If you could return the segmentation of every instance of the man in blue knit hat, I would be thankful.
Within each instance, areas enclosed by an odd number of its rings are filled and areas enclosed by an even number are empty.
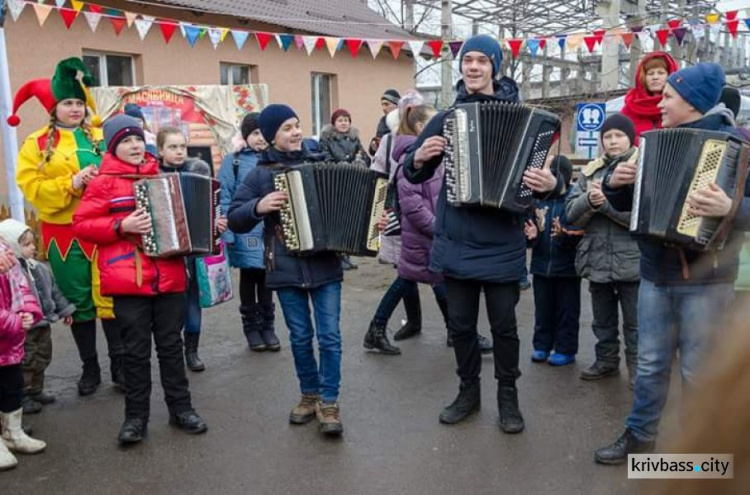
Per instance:
[[[722,251],[698,251],[666,245],[655,239],[640,240],[641,258],[641,281],[638,300],[638,363],[632,410],[626,421],[626,430],[616,442],[594,452],[596,462],[604,464],[619,464],[627,462],[628,454],[653,452],[662,410],[667,401],[672,363],[679,348],[683,384],[692,384],[715,330],[722,327],[722,319],[733,296],[733,285],[737,274],[742,231],[750,229],[750,185],[746,182],[744,198],[732,224],[733,229]],[[725,79],[722,67],[712,63],[704,63],[672,73],[669,77],[660,104],[663,128],[684,128],[728,132],[739,137],[732,112],[719,102]],[[631,211],[637,167],[635,163],[619,164],[604,181],[603,192],[612,206],[619,211]],[[725,217],[730,211],[733,202],[720,187],[712,183],[688,197],[689,213],[704,217]]]
[[[460,384],[458,396],[439,416],[443,424],[457,424],[481,407],[480,384],[481,356],[477,330],[480,293],[484,291],[494,345],[495,376],[498,382],[499,427],[506,433],[518,433],[524,429],[524,421],[518,406],[516,381],[519,376],[519,342],[514,308],[519,300],[519,282],[525,270],[526,252],[523,216],[489,208],[460,208],[449,205],[444,189],[439,198],[436,214],[434,243],[431,255],[431,270],[444,275],[448,294],[449,331],[453,340]],[[497,40],[487,35],[477,35],[465,41],[459,56],[462,79],[458,82],[456,103],[495,101],[520,103],[517,83],[508,77],[499,77],[503,54]],[[403,171],[410,182],[419,183],[431,179],[441,165],[447,141],[443,136],[443,122],[448,112],[441,112],[429,122],[406,158]],[[525,182],[536,193],[548,192],[558,187],[557,178],[548,170],[534,170],[526,176]]]

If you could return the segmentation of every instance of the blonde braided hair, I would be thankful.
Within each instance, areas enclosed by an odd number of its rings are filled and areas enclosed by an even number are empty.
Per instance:
[[[53,152],[54,142],[54,136],[56,129],[56,123],[57,121],[55,113],[55,109],[54,108],[50,115],[49,126],[47,134],[47,138],[46,142],[44,159],[38,168],[41,168],[50,161]]]

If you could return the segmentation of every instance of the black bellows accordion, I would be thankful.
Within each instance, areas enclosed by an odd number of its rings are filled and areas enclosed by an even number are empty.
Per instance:
[[[280,212],[284,243],[290,252],[307,253],[332,251],[356,255],[376,256],[379,246],[379,230],[377,225],[383,214],[388,182],[387,176],[357,165],[342,163],[306,163],[278,173],[274,177],[274,189],[288,193],[288,199]]]
[[[139,180],[134,183],[134,191],[137,208],[145,209],[149,213],[152,223],[152,231],[142,236],[143,250],[149,257],[166,257],[193,254],[219,253],[220,247],[220,237],[215,220],[220,215],[219,202],[220,185],[217,180],[202,175],[187,173],[170,173],[152,178]]]
[[[444,162],[448,202],[454,206],[467,205],[481,205],[522,213],[533,203],[532,191],[523,184],[523,174],[529,168],[542,168],[554,138],[560,126],[560,119],[554,114],[525,105],[499,102],[480,102],[457,105],[444,120],[444,136],[447,140]]]
[[[633,199],[630,230],[633,235],[660,239],[668,243],[699,250],[720,248],[729,232],[732,218],[744,194],[750,147],[739,139],[727,133],[689,129],[667,129],[647,132],[640,136],[640,152]],[[732,211],[725,218],[701,217],[689,213],[687,199],[694,192],[705,187],[711,183],[716,183],[733,201]]]

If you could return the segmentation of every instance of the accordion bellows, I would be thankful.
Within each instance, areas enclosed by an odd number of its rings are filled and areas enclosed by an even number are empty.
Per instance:
[[[274,189],[288,193],[288,199],[280,212],[285,247],[291,252],[308,253],[331,251],[364,256],[376,256],[379,246],[379,232],[377,225],[383,214],[388,182],[386,176],[358,165],[343,163],[306,163],[274,175]]]
[[[694,192],[716,182],[735,203],[743,197],[748,165],[748,145],[728,133],[687,129],[666,129],[647,132],[641,135],[639,147],[640,151],[634,194],[630,230],[633,235],[660,239],[676,245],[702,250],[721,247],[728,231],[721,227],[732,220],[734,209],[727,218],[702,217],[689,214],[687,199]]]
[[[448,202],[454,206],[477,205],[492,207],[520,213],[526,211],[533,202],[532,191],[523,184],[523,174],[529,168],[542,168],[560,123],[559,118],[554,114],[525,105],[493,101],[457,105],[444,120],[444,132],[447,142],[444,161]]]
[[[142,236],[143,249],[146,255],[154,257],[167,257],[194,254],[218,253],[220,248],[220,239],[215,220],[219,214],[219,181],[202,175],[186,173],[170,173],[153,178],[139,180],[134,183],[136,207],[146,210],[151,217],[152,225],[152,232]]]

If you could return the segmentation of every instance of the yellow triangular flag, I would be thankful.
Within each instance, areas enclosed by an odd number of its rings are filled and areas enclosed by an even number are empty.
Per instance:
[[[71,0],[71,4],[73,8],[76,12],[80,12],[84,6],[84,2],[76,0]]]
[[[52,10],[52,7],[44,4],[32,4],[38,20],[40,27],[44,25]]]
[[[712,24],[713,24],[719,21],[720,15],[719,13],[710,13],[706,15],[706,19],[707,23]]]
[[[340,38],[332,37],[325,37],[325,41],[331,57],[334,57],[338,48],[339,42],[340,42]]]
[[[133,24],[138,14],[125,11],[124,10],[124,14],[127,21],[127,26],[130,28]]]
[[[220,38],[222,43],[223,42],[230,31],[228,28],[222,28],[221,38]]]

